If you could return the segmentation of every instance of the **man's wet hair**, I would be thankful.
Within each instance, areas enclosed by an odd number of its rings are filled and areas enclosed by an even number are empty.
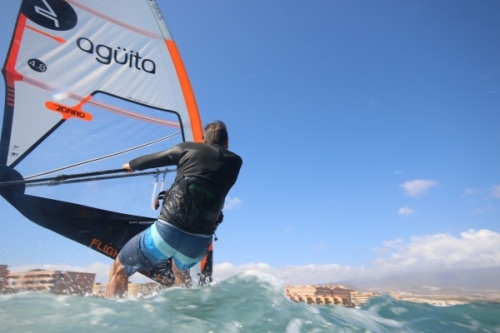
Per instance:
[[[205,142],[209,144],[213,144],[224,145],[228,140],[228,135],[227,128],[224,122],[220,121],[216,121],[206,125],[204,129],[205,133],[204,134],[204,138]]]

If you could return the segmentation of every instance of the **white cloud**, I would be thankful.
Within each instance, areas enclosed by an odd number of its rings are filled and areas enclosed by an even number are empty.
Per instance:
[[[496,211],[494,207],[491,203],[488,203],[482,207],[477,208],[471,211],[470,214],[473,215],[479,215],[491,213]]]
[[[384,241],[383,244],[387,247],[392,248],[401,247],[401,244],[404,244],[404,241],[401,239],[396,239],[392,240]]]
[[[328,249],[328,243],[326,242],[319,242],[319,243],[312,245],[311,250],[315,252],[323,252]]]
[[[214,280],[223,280],[229,277],[237,274],[244,271],[249,270],[257,270],[269,273],[273,273],[275,271],[270,265],[262,263],[252,263],[236,266],[227,262],[223,262],[225,263],[215,264],[214,271]]]
[[[400,216],[401,215],[410,215],[414,214],[414,210],[406,206],[399,208],[398,212]]]
[[[470,198],[470,203],[476,204],[476,207],[470,211],[470,215],[474,215],[489,214],[497,211],[495,200],[500,199],[500,185],[493,185],[488,188],[468,188],[464,190],[464,194]]]
[[[464,190],[464,194],[468,196],[473,195],[479,192],[480,192],[480,190],[473,188],[468,188]]]
[[[461,233],[459,237],[455,237],[449,234],[438,234],[426,236],[412,237],[410,244],[402,244],[399,242],[393,246],[389,258],[377,259],[374,263],[374,269],[381,272],[433,270],[447,268],[453,268],[468,269],[477,268],[496,267],[500,266],[500,234],[489,230],[469,230]]]
[[[215,264],[214,271],[214,281],[220,281],[237,274],[251,270],[270,274],[281,280],[286,284],[309,284],[335,282],[346,280],[369,278],[376,278],[398,274],[418,273],[428,271],[440,271],[448,269],[468,269],[500,267],[500,233],[484,229],[482,230],[469,230],[461,233],[457,236],[446,234],[438,234],[423,236],[414,236],[408,243],[400,239],[384,241],[382,249],[375,249],[379,256],[370,267],[361,266],[357,267],[343,266],[336,264],[312,264],[297,266],[273,267],[265,263],[249,263],[238,266],[226,262]],[[60,270],[79,271],[96,273],[96,282],[107,282],[110,263],[96,262],[84,267],[65,265],[37,265],[9,267],[12,272],[20,272],[37,268],[53,270]],[[138,273],[131,277],[131,282],[142,283],[151,281]]]
[[[489,193],[490,197],[497,199],[500,199],[500,185],[495,185],[493,186],[492,186]]]
[[[438,185],[438,182],[437,182],[433,180],[428,180],[418,179],[416,180],[408,181],[402,184],[401,187],[403,188],[404,192],[407,196],[416,197],[426,194],[429,189]]]
[[[228,263],[215,264],[214,271],[214,280],[217,281],[223,280],[233,275],[249,270],[256,270],[273,275],[282,280],[287,284],[302,284],[325,283],[338,281],[350,278],[362,276],[366,271],[365,267],[355,268],[347,266],[342,266],[334,264],[322,265],[312,264],[300,266],[288,266],[281,268],[275,268],[264,263],[251,263],[238,266]]]
[[[232,198],[233,197],[227,197],[225,201],[224,208],[225,209],[229,210],[231,209],[235,209],[240,207],[242,203],[242,201],[240,198],[236,197]]]
[[[263,263],[235,266],[229,263],[216,264],[214,270],[214,276],[217,281],[247,270],[257,270],[271,274],[281,279],[287,284],[309,284],[333,282],[352,279],[375,278],[398,274],[419,273],[427,271],[440,271],[448,269],[468,269],[500,267],[500,233],[488,230],[468,230],[457,236],[446,234],[439,234],[414,237],[407,243],[400,239],[384,242],[384,251],[378,251],[379,255],[386,253],[385,258],[376,259],[371,267],[359,266],[361,267],[342,266],[335,264],[320,265],[314,264],[276,268]]]

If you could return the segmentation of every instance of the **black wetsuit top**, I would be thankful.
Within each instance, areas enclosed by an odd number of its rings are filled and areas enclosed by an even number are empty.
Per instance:
[[[220,220],[225,198],[229,191],[236,181],[242,164],[241,157],[221,146],[202,143],[184,142],[164,151],[139,157],[129,162],[130,167],[134,170],[139,170],[176,165],[177,169],[175,180],[164,200],[159,218],[170,223],[187,232],[201,234],[212,235]]]

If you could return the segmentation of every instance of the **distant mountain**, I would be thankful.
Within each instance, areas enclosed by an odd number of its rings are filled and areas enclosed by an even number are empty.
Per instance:
[[[500,296],[500,267],[495,268],[484,268],[461,270],[456,269],[437,272],[423,272],[414,274],[398,275],[394,275],[381,278],[340,281],[335,283],[357,290],[376,291],[406,292],[429,295],[443,295],[466,296],[470,297],[475,296],[487,297],[493,295]]]

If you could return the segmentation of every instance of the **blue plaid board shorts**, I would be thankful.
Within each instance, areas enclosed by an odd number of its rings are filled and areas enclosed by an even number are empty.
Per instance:
[[[190,268],[203,259],[207,252],[212,241],[212,235],[206,235],[188,233],[165,221],[158,219],[155,223],[129,240],[118,254],[120,262],[125,268],[127,275],[130,276],[139,271],[144,271],[152,269],[168,259],[172,257],[177,267],[181,270],[185,270]]]

